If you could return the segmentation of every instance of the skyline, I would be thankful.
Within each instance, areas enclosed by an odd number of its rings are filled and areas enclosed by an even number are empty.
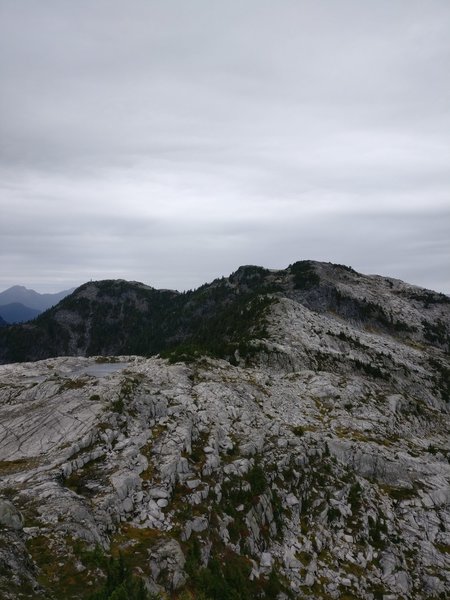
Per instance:
[[[3,0],[0,4],[0,69],[4,89],[0,101],[0,257],[2,264],[0,291],[18,283],[41,292],[57,292],[97,278],[137,280],[157,288],[190,289],[230,273],[246,263],[281,269],[298,260],[309,259],[350,265],[359,272],[392,277],[450,294],[450,38],[450,4],[443,0],[364,3],[348,0],[337,3],[283,0],[277,4],[252,0],[217,5],[204,1],[159,3],[106,1],[45,0],[35,5]]]
[[[232,274],[241,267],[256,266],[266,268],[264,265],[241,265],[232,272],[225,274],[219,274],[213,279],[204,281],[198,285],[191,288],[182,288],[178,287],[166,288],[158,288],[146,282],[128,279],[116,278],[116,280],[128,281],[131,283],[140,283],[156,289],[168,289],[181,292],[186,291],[194,291],[205,284],[209,285],[216,279],[226,278]],[[106,279],[100,280],[95,280],[91,278],[65,290],[59,289],[35,289],[28,285],[20,283],[11,285],[6,288],[0,288],[0,294],[15,287],[25,288],[28,291],[33,291],[39,294],[56,294],[59,292],[70,291],[70,293],[86,283],[100,281],[107,281]],[[358,272],[364,276],[381,276],[390,279],[398,280],[400,279],[385,273],[366,273]],[[447,292],[443,292],[439,290],[434,290],[431,288],[425,288],[424,287],[404,280],[399,280],[409,285],[416,286],[420,288],[427,289],[450,296]],[[325,263],[334,264],[337,266],[343,266],[347,268],[354,268],[350,265],[345,265],[338,263],[332,263],[329,261],[319,261]],[[284,270],[291,265],[286,265],[286,267],[272,268],[271,271]],[[311,259],[301,259],[308,261]],[[312,262],[318,262],[312,260]]]

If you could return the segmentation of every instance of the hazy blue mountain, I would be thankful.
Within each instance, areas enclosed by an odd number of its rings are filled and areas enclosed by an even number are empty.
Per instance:
[[[7,325],[7,323],[0,315],[0,327],[3,327]]]
[[[12,324],[13,323],[19,323],[29,321],[37,317],[42,311],[31,308],[22,304],[18,302],[14,302],[6,305],[0,306],[0,312],[2,317],[6,323]]]
[[[0,292],[0,307],[14,303],[19,303],[29,308],[42,312],[55,305],[72,292],[74,288],[56,293],[46,293],[42,294],[35,291],[19,285],[17,285]]]

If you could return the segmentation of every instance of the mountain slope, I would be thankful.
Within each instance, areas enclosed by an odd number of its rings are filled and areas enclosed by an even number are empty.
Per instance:
[[[41,311],[27,307],[20,303],[16,302],[0,306],[0,312],[5,321],[10,324],[23,322],[31,320],[35,318],[39,315]]]
[[[49,358],[40,362],[0,365],[0,595],[6,599],[43,597],[75,599],[125,585],[136,590],[128,598],[143,598],[126,567],[158,597],[176,600],[255,599],[442,599],[450,596],[450,367],[448,343],[450,308],[448,297],[387,278],[361,275],[339,265],[303,262],[277,272],[249,266],[191,293],[159,292],[136,283],[110,282],[87,284],[45,316],[44,323],[58,323],[70,344],[81,339],[79,316],[85,313],[84,343],[95,348],[137,343],[140,322],[146,333],[141,344],[163,345],[169,359],[131,356]],[[94,320],[101,316],[111,334],[102,342]],[[7,331],[34,331],[28,324]]]
[[[237,350],[245,354],[249,351],[247,342],[264,328],[263,312],[281,298],[288,298],[310,309],[324,313],[414,343],[430,343],[446,349],[450,347],[448,312],[450,301],[447,296],[389,279],[361,275],[341,266],[303,261],[284,270],[274,271],[252,266],[242,267],[228,278],[219,279],[192,292],[183,293],[154,289],[135,282],[115,281],[90,282],[82,286],[32,323],[3,330],[0,335],[0,362],[34,360],[61,355],[132,354],[151,355],[172,350],[179,354],[207,353],[232,360]]]

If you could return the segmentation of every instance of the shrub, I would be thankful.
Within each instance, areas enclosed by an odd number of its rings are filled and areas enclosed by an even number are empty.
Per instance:
[[[106,564],[106,580],[101,589],[89,596],[87,600],[158,600],[159,597],[149,593],[146,589],[143,580],[135,577],[121,554],[118,559],[111,557]]]
[[[294,284],[296,289],[307,290],[314,286],[320,283],[320,278],[315,271],[310,261],[299,261],[289,266],[290,271],[294,277]]]

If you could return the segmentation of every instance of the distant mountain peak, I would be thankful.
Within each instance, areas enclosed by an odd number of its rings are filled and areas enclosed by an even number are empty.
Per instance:
[[[22,304],[26,308],[35,310],[41,312],[57,304],[61,300],[72,292],[75,288],[55,293],[40,293],[21,285],[15,285],[0,293],[0,307],[16,303]]]

